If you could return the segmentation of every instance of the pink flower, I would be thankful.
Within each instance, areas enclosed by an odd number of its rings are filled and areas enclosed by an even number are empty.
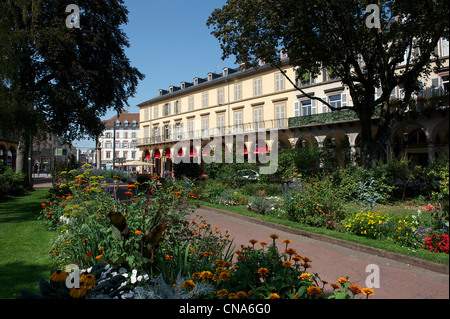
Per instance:
[[[266,194],[265,190],[261,190],[260,193],[261,196],[265,196],[265,192]]]
[[[435,211],[436,209],[436,207],[430,204],[427,204],[425,207],[426,210],[429,211]]]

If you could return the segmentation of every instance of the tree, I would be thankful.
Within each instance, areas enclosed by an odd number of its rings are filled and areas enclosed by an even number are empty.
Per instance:
[[[395,120],[403,116],[413,93],[420,89],[418,78],[429,75],[434,67],[442,65],[434,52],[440,37],[448,37],[449,13],[449,3],[445,0],[422,1],[418,2],[406,1],[374,1],[380,13],[380,28],[369,28],[366,22],[374,22],[372,14],[377,13],[372,10],[366,10],[371,1],[347,0],[334,1],[315,0],[230,0],[222,8],[214,10],[208,20],[207,25],[213,28],[212,34],[219,39],[224,59],[235,55],[237,63],[256,66],[259,58],[281,70],[280,50],[288,54],[290,64],[295,68],[298,79],[307,71],[314,77],[324,69],[332,70],[348,88],[354,104],[341,109],[352,109],[357,115],[361,125],[361,143],[362,163],[366,166],[374,165],[382,158],[384,146],[389,137],[392,126]],[[389,103],[390,93],[397,86],[403,88],[403,96],[397,106]],[[372,118],[378,109],[380,113],[376,136],[372,136]],[[311,96],[295,84],[295,80],[287,78],[294,86],[309,98],[319,100],[333,110],[330,104],[315,96]],[[400,62],[406,63],[404,69],[397,69]],[[376,97],[376,88],[382,91],[381,96]]]
[[[105,129],[101,118],[110,108],[120,113],[127,104],[127,100],[135,94],[138,81],[145,77],[136,68],[132,67],[123,50],[129,46],[128,38],[120,27],[128,21],[128,12],[122,0],[78,0],[79,15],[66,11],[66,7],[73,1],[55,0],[0,0],[0,111],[2,115],[0,119],[0,129],[6,132],[15,132],[19,139],[18,169],[26,172],[26,154],[32,137],[40,131],[56,133],[69,142],[82,137],[96,137]]]

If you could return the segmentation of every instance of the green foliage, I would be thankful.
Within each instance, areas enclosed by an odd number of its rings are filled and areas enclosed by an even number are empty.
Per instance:
[[[271,211],[273,206],[271,202],[263,196],[255,196],[253,200],[252,200],[247,207],[252,211],[258,214],[265,215],[269,212]]]
[[[344,218],[343,204],[345,200],[345,193],[334,183],[334,179],[331,174],[314,175],[309,178],[305,178],[292,189],[286,191],[285,195],[284,206],[287,216],[290,220],[313,226],[332,228]]]
[[[25,175],[21,173],[16,173],[12,168],[8,167],[3,167],[0,162],[0,199],[4,199],[8,197],[12,197],[25,195],[28,191],[28,189]]]

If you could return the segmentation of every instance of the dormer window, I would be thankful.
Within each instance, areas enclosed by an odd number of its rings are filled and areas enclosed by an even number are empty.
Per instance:
[[[163,90],[160,89],[159,92],[159,96],[162,96],[163,94]]]
[[[173,93],[173,86],[170,86],[169,88],[169,92],[172,93]]]
[[[126,119],[124,122],[124,126],[128,126],[129,124],[129,123]]]
[[[224,78],[226,76],[228,76],[228,68],[224,68],[223,70],[223,74]]]
[[[194,78],[194,85],[198,85],[198,78]]]
[[[115,126],[120,126],[121,123],[118,119],[115,123]]]
[[[182,82],[181,85],[181,89],[185,89],[185,82]]]
[[[137,126],[137,121],[135,120],[132,121],[132,126],[135,127]]]
[[[212,73],[209,73],[208,76],[208,81],[211,81],[213,78]]]

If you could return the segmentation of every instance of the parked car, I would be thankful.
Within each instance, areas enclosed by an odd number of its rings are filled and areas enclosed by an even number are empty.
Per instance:
[[[244,169],[237,172],[239,177],[242,179],[246,180],[255,181],[259,180],[259,174],[257,171],[248,169]]]

